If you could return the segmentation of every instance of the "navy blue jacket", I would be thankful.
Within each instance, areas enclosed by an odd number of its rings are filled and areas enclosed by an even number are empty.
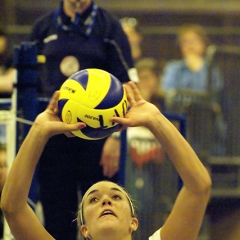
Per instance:
[[[35,41],[38,47],[38,54],[43,54],[46,58],[46,63],[42,66],[42,70],[40,76],[41,96],[50,97],[55,90],[59,89],[62,83],[73,73],[79,70],[90,68],[97,68],[105,70],[117,77],[122,82],[129,82],[128,69],[133,68],[133,61],[131,55],[130,47],[126,36],[122,29],[121,25],[118,20],[102,8],[98,7],[91,28],[91,32],[88,36],[86,33],[86,27],[83,23],[91,14],[93,9],[94,3],[92,3],[88,10],[81,16],[79,22],[74,24],[70,20],[62,11],[62,6],[58,9],[42,17],[35,22],[29,41]],[[58,21],[60,15],[62,23],[69,27],[66,31]],[[73,72],[70,71],[72,67]]]

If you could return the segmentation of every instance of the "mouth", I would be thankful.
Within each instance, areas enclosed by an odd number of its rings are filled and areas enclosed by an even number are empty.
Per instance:
[[[102,212],[99,217],[100,218],[106,216],[113,216],[117,217],[116,214],[111,210],[107,209],[103,211]]]

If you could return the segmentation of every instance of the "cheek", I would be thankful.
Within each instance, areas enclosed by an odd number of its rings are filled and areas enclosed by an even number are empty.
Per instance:
[[[188,53],[188,47],[186,46],[182,46],[181,45],[180,50],[183,55],[187,53]]]
[[[199,44],[198,49],[199,54],[202,54],[203,55],[206,50],[206,49],[205,45],[200,45]]]
[[[93,207],[95,206],[88,206],[84,211],[84,219],[85,223],[89,224],[90,223],[96,219],[97,215],[97,209]]]
[[[182,47],[181,53],[182,51],[183,56],[191,54],[195,54],[199,55],[200,54],[201,56],[202,52],[200,50],[199,46],[194,45],[190,46],[191,45]]]
[[[119,218],[120,218],[124,221],[125,221],[131,218],[131,213],[130,206],[128,205],[122,204],[119,206],[119,210],[118,212]]]

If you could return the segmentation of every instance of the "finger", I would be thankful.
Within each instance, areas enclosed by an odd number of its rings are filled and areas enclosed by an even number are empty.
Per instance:
[[[135,100],[133,96],[131,91],[129,90],[127,86],[124,86],[125,92],[126,90],[127,98],[127,99],[130,104],[130,106],[134,105],[135,101]]]
[[[136,101],[142,100],[143,99],[138,88],[137,87],[135,83],[130,81],[128,84],[131,88],[134,94],[134,97]]]
[[[86,127],[86,124],[82,122],[79,122],[75,124],[71,124],[63,123],[64,125],[64,133],[68,133],[73,131],[77,131]]]
[[[49,103],[47,109],[51,110],[55,112],[58,110],[58,105],[57,105],[59,97],[60,92],[59,91],[55,91],[52,97],[51,98]]]
[[[110,121],[116,123],[118,123],[122,125],[121,128],[123,130],[127,128],[129,126],[131,126],[131,120],[127,118],[113,117],[112,117]]]

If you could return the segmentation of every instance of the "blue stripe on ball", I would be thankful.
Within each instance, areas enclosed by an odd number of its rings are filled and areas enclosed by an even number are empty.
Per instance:
[[[69,77],[69,79],[72,79],[78,81],[85,90],[86,90],[88,82],[88,71],[86,70],[82,70],[78,72]]]
[[[100,128],[92,128],[88,126],[84,127],[86,128],[81,129],[81,132],[86,136],[93,139],[96,138],[94,139],[102,138],[106,137],[110,135],[114,132],[119,128],[119,125],[115,125],[114,127],[104,129]]]
[[[111,108],[117,105],[122,100],[123,96],[123,88],[121,83],[117,78],[112,75],[110,75],[111,77],[111,82],[110,87],[107,94],[106,95],[99,105],[96,106],[95,109],[106,109]]]

